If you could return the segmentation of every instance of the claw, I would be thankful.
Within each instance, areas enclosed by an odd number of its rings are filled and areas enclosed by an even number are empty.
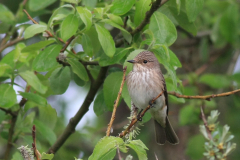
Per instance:
[[[141,111],[138,113],[137,118],[138,121],[142,121],[142,117],[140,117],[141,113],[143,110],[142,108]]]
[[[151,101],[150,99],[149,104],[151,107],[152,108],[155,106],[153,105],[157,103],[156,102],[152,103],[152,99]]]

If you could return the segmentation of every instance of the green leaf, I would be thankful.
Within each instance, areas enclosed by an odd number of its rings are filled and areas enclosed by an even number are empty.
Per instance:
[[[36,119],[35,119],[33,123],[35,124],[37,129],[36,128],[37,132],[39,132],[40,133],[42,137],[46,138],[50,144],[51,145],[53,145],[55,142],[57,138],[55,132],[54,134],[53,128],[49,128],[49,127],[45,125],[46,124],[42,122]]]
[[[199,135],[194,136],[189,139],[187,144],[186,155],[187,155],[193,160],[198,160],[203,158],[203,153],[205,150],[204,146],[205,140],[203,136],[199,134]]]
[[[181,68],[182,67],[181,63],[176,55],[170,50],[169,49],[169,53],[170,61],[169,60],[170,65],[172,65],[174,67],[180,67]]]
[[[82,0],[61,0],[61,1],[73,4],[77,4]]]
[[[105,20],[100,21],[106,23],[116,28],[120,29],[122,33],[124,38],[126,39],[128,43],[131,43],[132,39],[132,35],[126,30],[119,25],[115,23],[109,19],[103,19]]]
[[[20,152],[15,152],[13,155],[12,159],[10,160],[24,160]]]
[[[223,36],[228,42],[233,43],[235,42],[238,36],[239,35],[235,33],[238,33],[239,25],[239,18],[238,14],[239,14],[238,6],[234,4],[232,4],[224,11],[220,21],[219,28],[220,26],[220,31]]]
[[[66,13],[66,8],[70,8],[70,9],[74,10],[76,9],[72,6],[74,5],[68,4],[64,4],[66,5],[63,5],[56,9],[51,16],[48,22],[48,24],[47,28],[49,29],[53,27],[53,24],[54,20],[58,20],[63,18],[67,16],[67,15],[71,13],[71,10]],[[60,18],[57,17],[60,16]]]
[[[24,38],[27,39],[32,37],[36,34],[44,32],[47,28],[47,26],[45,25],[38,24],[34,24],[32,25],[27,28],[26,29],[24,34]]]
[[[110,136],[111,137],[103,137],[97,144],[94,149],[92,154],[89,158],[89,160],[96,160],[96,159],[100,160],[113,159],[116,153],[116,150],[117,146],[123,145],[124,143],[122,139],[118,137],[114,137]],[[111,156],[108,155],[110,154]]]
[[[138,0],[135,5],[136,10],[135,8],[134,21],[134,23],[136,26],[140,25],[144,18],[145,18],[146,14],[147,11],[150,10],[152,1],[150,0]]]
[[[107,14],[108,18],[114,22],[115,23],[119,25],[123,25],[124,24],[122,18],[119,16],[112,14]]]
[[[184,106],[180,111],[179,117],[180,125],[185,126],[183,125],[195,124],[199,123],[199,118],[198,116],[200,113],[201,112],[192,105],[187,105],[189,106]]]
[[[41,96],[37,94],[34,93],[20,92],[19,91],[20,95],[21,95],[28,100],[32,101],[40,105],[45,106],[47,104],[47,100]]]
[[[109,110],[112,110],[113,108],[114,102],[117,98],[118,93],[120,88],[121,83],[123,74],[122,72],[115,72],[108,75],[108,76],[105,80],[103,85],[104,99],[107,106]]]
[[[65,67],[63,68],[58,68],[53,71],[50,77],[50,86],[54,93],[57,94],[63,94],[67,89],[69,85],[71,78],[71,76],[70,67]]]
[[[42,94],[43,94],[47,91],[47,87],[42,84],[38,78],[33,72],[30,71],[27,71],[23,72],[19,73],[19,74],[28,84],[29,85],[38,92]]]
[[[123,59],[128,52],[130,50],[127,48],[117,48],[116,50],[116,54],[113,54],[115,55],[111,58],[107,56],[104,54],[102,54],[101,58],[100,56],[99,65],[102,66],[107,66],[112,65],[118,63],[119,63],[120,60]]]
[[[129,11],[131,9],[135,2],[135,0],[114,0],[113,5],[110,9],[111,13],[117,15],[123,15]]]
[[[78,13],[79,13],[79,15],[86,27],[85,26],[86,30],[89,30],[92,25],[92,16],[91,11],[86,8],[79,6],[76,8]]]
[[[148,149],[145,145],[141,140],[133,140],[128,142],[130,142],[130,143],[126,145],[131,148],[137,153],[138,157],[139,160],[144,160],[148,159],[147,156],[146,150],[148,150]]]
[[[210,86],[210,87],[215,88],[224,88],[229,87],[229,86],[231,82],[231,81],[226,75],[214,74],[204,74],[204,75],[200,77],[199,82],[203,83]]]
[[[47,46],[55,42],[55,40],[48,40],[44,41],[41,41],[28,46],[22,49],[21,52],[30,52],[39,50],[45,47],[46,46]]]
[[[0,62],[0,69],[1,67],[0,73],[0,77],[11,77],[13,70],[13,69],[10,65],[3,63]]]
[[[202,9],[204,4],[204,0],[185,0],[186,4],[185,2],[186,6],[184,7],[186,7],[186,11],[189,21],[191,22],[195,21],[196,18]]]
[[[85,68],[82,63],[81,63],[76,59],[72,59],[68,58],[67,60],[69,64],[70,64],[72,69],[75,74],[79,76],[79,78],[80,78],[85,81],[88,81],[89,79],[87,72]]]
[[[60,28],[61,36],[64,41],[66,41],[72,36],[75,34],[78,28],[78,19],[76,15],[74,14],[69,14],[63,21]]]
[[[94,113],[98,116],[102,115],[104,112],[108,111],[108,109],[105,103],[104,99],[104,95],[102,90],[101,90],[94,101],[94,105],[93,107]]]
[[[46,158],[48,160],[52,160],[54,156],[54,154],[46,154],[44,151],[41,156],[41,159],[45,160]]]
[[[114,57],[113,56],[115,52],[115,44],[113,39],[108,30],[101,26],[97,24],[95,24],[96,30],[98,34],[98,38],[101,45],[106,55],[110,57]]]
[[[1,84],[0,87],[0,106],[4,108],[9,108],[13,106],[17,101],[17,96],[12,86],[7,84]]]
[[[88,56],[92,57],[93,55],[93,46],[92,42],[90,38],[87,34],[84,33],[82,36],[81,42],[82,41],[81,43],[84,51]]]
[[[0,4],[0,19],[1,23],[4,23],[12,25],[15,23],[15,18],[13,14],[7,7],[2,4]]]
[[[128,74],[131,70],[132,72],[133,65],[130,63],[126,61],[131,60],[132,60],[141,52],[146,50],[141,49],[137,49],[137,50],[132,51],[127,58],[124,64],[124,67],[127,66],[127,69],[126,74]]]
[[[57,0],[40,0],[42,1],[36,0],[29,0],[29,8],[31,11],[35,11],[46,8],[48,6],[55,2]]]
[[[33,62],[33,70],[40,72],[50,71],[52,69],[58,65],[59,65],[56,60],[56,58],[59,54],[62,47],[59,45],[55,44],[47,47],[37,55]]]
[[[73,73],[73,79],[78,86],[84,86],[86,84],[85,81],[84,81],[78,77],[79,76]]]
[[[167,44],[169,47],[172,43],[173,44],[177,37],[177,33],[176,29],[174,25],[168,17],[163,14],[159,12],[155,12],[152,16],[150,20],[149,29],[153,32],[155,39],[157,39],[159,44]]]
[[[168,16],[168,18],[172,20],[172,21],[176,23],[176,25],[180,25],[183,29],[193,34],[194,35],[198,34],[197,33],[197,29],[194,23],[193,22],[189,22],[186,12],[185,12],[182,10],[181,9],[179,14],[177,10],[175,7],[169,6],[168,8],[164,7],[162,8],[161,6],[160,11],[163,13]]]
[[[49,105],[44,106],[46,107],[41,107],[37,108],[39,109],[39,120],[43,123],[50,128],[54,128],[56,125],[57,119],[58,119],[56,110],[53,108],[48,104]]]

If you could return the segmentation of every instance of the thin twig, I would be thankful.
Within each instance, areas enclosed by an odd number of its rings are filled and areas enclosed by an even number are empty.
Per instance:
[[[1,48],[0,46],[0,53],[6,48],[15,44],[19,42],[24,40],[24,38],[17,38],[13,40],[8,43],[4,44]]]
[[[116,101],[115,100],[112,114],[110,122],[109,122],[107,131],[106,136],[110,136],[110,133],[112,125],[115,119],[116,109],[117,109],[120,98],[122,91],[124,83],[126,78],[125,76],[127,68],[127,65],[123,70],[123,76],[120,88],[118,94]]]
[[[34,157],[35,156],[37,160],[41,160],[41,155],[37,149],[36,140],[36,128],[34,124],[32,128],[32,133],[33,141],[32,145],[34,153]]]
[[[120,147],[117,147],[118,159],[121,160],[122,160],[121,154],[119,148]]]
[[[17,116],[13,115],[15,116],[12,116],[10,129],[9,128],[8,141],[6,151],[4,156],[4,160],[5,158],[7,160],[9,157],[10,152],[13,145],[12,143],[14,131],[14,128],[17,120]]]
[[[205,115],[203,111],[203,107],[201,106],[200,110],[201,108],[201,117],[204,123],[204,125],[206,129],[208,134],[208,138],[211,140],[212,140],[212,136],[208,126],[207,121]]]
[[[0,110],[4,111],[6,114],[10,114],[12,116],[16,116],[16,113],[11,111],[10,109],[6,109],[2,107],[0,107]]]
[[[231,92],[226,92],[218,94],[215,94],[203,96],[198,95],[194,96],[182,95],[178,93],[171,91],[168,92],[169,95],[172,95],[178,98],[193,99],[201,99],[210,101],[212,97],[213,98],[218,97],[228,96],[234,94],[238,92],[240,92],[240,89],[236,89],[238,90],[229,91]]]
[[[61,50],[60,52],[64,52],[72,41],[75,37],[74,34],[65,44],[65,45]],[[75,53],[76,53],[76,52],[75,51]]]
[[[138,120],[139,117],[140,118],[142,118],[145,114],[151,107],[150,103],[141,113],[137,119],[136,117],[133,118],[129,126],[123,131],[119,134],[120,139],[121,138],[125,136],[125,135],[129,133],[130,130],[133,126]],[[151,103],[153,104],[164,92],[163,90],[156,98],[152,99]]]

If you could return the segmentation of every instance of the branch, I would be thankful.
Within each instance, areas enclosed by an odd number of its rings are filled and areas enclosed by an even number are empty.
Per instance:
[[[123,70],[123,76],[119,92],[118,91],[118,95],[116,101],[115,100],[112,114],[110,122],[109,122],[107,131],[106,136],[110,136],[110,133],[113,122],[115,119],[116,109],[117,109],[120,98],[122,91],[124,83],[126,78],[125,76],[127,68],[127,65]]]
[[[208,126],[207,121],[205,115],[203,111],[203,107],[201,105],[201,117],[204,123],[204,125],[206,129],[208,134],[208,138],[211,140],[212,140],[212,136]]]
[[[75,37],[74,34],[65,44],[65,45],[60,51],[60,52],[64,52],[72,41]],[[76,52],[73,53],[76,54]]]
[[[34,153],[34,157],[35,156],[37,160],[41,160],[41,155],[37,149],[36,142],[36,128],[34,124],[32,128],[32,133],[33,141],[32,145]]]
[[[172,95],[178,98],[193,99],[201,99],[210,101],[212,97],[213,98],[218,97],[228,96],[234,94],[238,92],[240,92],[240,89],[236,89],[238,90],[229,91],[231,92],[226,92],[218,94],[215,94],[203,96],[198,95],[194,96],[182,95],[178,93],[171,91],[167,93],[170,95]]]
[[[0,48],[0,53],[6,48],[15,44],[19,42],[24,40],[24,38],[23,37],[19,38],[21,37],[17,38],[13,40],[6,44],[5,44],[1,47]]]
[[[54,153],[58,151],[58,150],[64,143],[73,132],[74,134],[75,128],[76,126],[88,110],[90,105],[94,99],[95,95],[102,84],[104,80],[105,76],[107,72],[108,67],[102,67],[100,70],[99,74],[95,82],[92,82],[90,89],[82,105],[78,111],[73,118],[71,118],[67,126],[63,132],[58,138],[56,142],[49,148],[48,153]]]
[[[140,32],[150,21],[150,19],[153,13],[161,6],[169,0],[155,0],[157,1],[153,2],[151,7],[150,10],[146,12],[146,15],[144,19],[139,26],[135,28],[136,29],[132,31],[131,34],[132,36],[135,35],[135,34]],[[121,46],[124,42],[124,40],[122,40],[117,43],[116,44],[117,47]]]
[[[123,137],[128,133],[129,133],[130,130],[133,126],[138,120],[139,118],[140,120],[151,107],[150,103],[141,113],[138,118],[134,117],[131,122],[129,126],[123,131],[119,134],[120,139],[121,138]],[[163,90],[156,98],[152,99],[151,103],[153,104],[164,92]]]
[[[13,115],[15,116],[12,116],[11,123],[11,125],[9,129],[8,140],[6,151],[4,157],[4,159],[8,160],[7,159],[9,158],[9,154],[13,145],[12,142],[14,132],[14,128],[17,120],[17,115]]]

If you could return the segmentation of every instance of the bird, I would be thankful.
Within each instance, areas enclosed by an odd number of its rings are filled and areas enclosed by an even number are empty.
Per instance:
[[[139,109],[143,110],[150,104],[152,99],[156,97],[163,91],[163,93],[155,102],[149,111],[151,115],[154,120],[155,132],[156,142],[160,145],[164,145],[166,141],[174,145],[179,143],[179,140],[175,132],[172,127],[168,118],[168,109],[169,111],[168,102],[168,95],[165,80],[160,68],[160,65],[155,55],[150,51],[141,51],[133,60],[129,60],[126,62],[132,63],[133,67],[132,71],[128,74],[126,79],[127,83],[128,91],[131,98],[133,104]]]

